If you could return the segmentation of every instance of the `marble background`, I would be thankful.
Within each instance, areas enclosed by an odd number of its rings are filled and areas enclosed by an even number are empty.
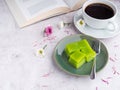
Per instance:
[[[52,56],[54,48],[59,41],[60,40],[64,37],[67,36],[80,33],[76,29],[73,24],[67,27],[60,30],[58,29],[57,25],[61,20],[69,22],[72,22],[74,16],[76,12],[73,12],[59,16],[48,19],[29,26],[24,28],[19,28],[15,21],[4,0],[0,0],[0,90],[119,90],[120,86],[119,81],[120,83],[120,35],[107,39],[100,40],[106,45],[109,53],[109,59],[108,63],[104,69],[98,73],[97,72],[97,76],[95,80],[90,80],[89,76],[83,77],[78,77],[70,75],[64,72],[58,68],[53,59]],[[44,37],[43,34],[44,28],[49,24],[53,26],[53,31],[52,35],[48,37]],[[38,49],[43,47],[44,45],[48,45],[47,46],[45,50],[45,57],[42,58],[38,56],[36,56],[36,53]],[[120,10],[120,1],[118,0],[110,0],[112,1],[117,5]]]

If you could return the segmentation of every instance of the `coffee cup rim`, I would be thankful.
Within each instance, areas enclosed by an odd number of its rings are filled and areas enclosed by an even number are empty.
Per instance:
[[[114,18],[117,14],[117,9],[116,5],[112,2],[111,1],[103,0],[88,0],[90,1],[86,1],[83,5],[82,10],[83,15],[86,15],[91,18],[97,20],[103,21],[104,20],[108,20]],[[90,5],[90,4],[94,4],[95,3],[101,3],[109,6],[113,9],[114,13],[115,14],[111,17],[106,19],[99,19],[92,17],[85,12],[86,7]],[[112,7],[109,5],[110,4],[114,7]],[[108,5],[108,2],[110,3]],[[105,2],[106,2],[107,2],[106,4]],[[89,4],[89,2],[90,2],[90,3]],[[86,4],[87,4],[87,5],[86,6]]]

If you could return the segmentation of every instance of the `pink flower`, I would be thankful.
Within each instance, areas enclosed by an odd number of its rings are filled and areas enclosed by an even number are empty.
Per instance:
[[[47,26],[44,31],[44,36],[48,36],[52,34],[53,30],[52,26]]]

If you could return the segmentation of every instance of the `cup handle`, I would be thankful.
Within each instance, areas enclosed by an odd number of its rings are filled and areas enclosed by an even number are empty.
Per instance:
[[[116,28],[114,27],[116,27],[115,22],[111,21],[109,21],[107,27],[106,27],[109,31],[114,32]]]

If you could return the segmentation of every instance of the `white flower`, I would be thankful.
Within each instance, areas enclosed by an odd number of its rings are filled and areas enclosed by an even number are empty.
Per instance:
[[[66,23],[62,21],[60,23],[59,21],[58,28],[60,29],[65,28],[63,27],[68,26],[72,23]]]
[[[41,48],[37,50],[37,56],[44,57],[45,55],[44,49],[42,48]]]
[[[45,55],[45,51],[44,51],[47,46],[46,44],[43,48],[38,49],[36,54],[38,55],[36,56],[44,57]]]
[[[80,26],[84,27],[85,25],[85,21],[83,19],[79,19],[77,22],[77,26],[79,26],[82,27]]]
[[[61,29],[65,27],[63,26],[65,26],[63,21],[61,21],[60,23],[59,21],[58,28]]]

